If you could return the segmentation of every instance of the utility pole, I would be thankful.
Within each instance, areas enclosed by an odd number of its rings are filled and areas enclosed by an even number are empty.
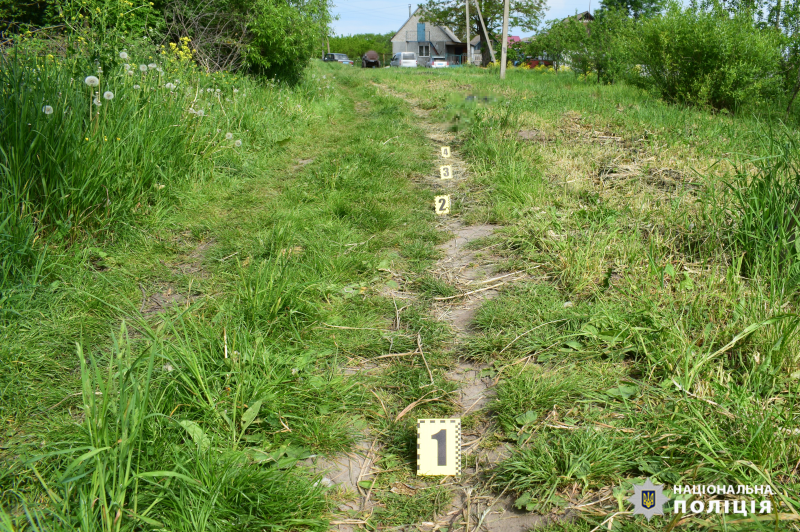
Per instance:
[[[467,55],[466,53],[467,59],[467,64],[472,64],[470,37],[470,28],[469,5],[469,0],[465,0],[466,14],[466,33]]]
[[[510,9],[509,2],[511,0],[505,0],[504,5],[504,12],[502,36],[501,61],[500,79],[505,79],[507,58],[508,38],[509,14]]]
[[[496,62],[496,60],[490,37],[486,28],[478,2],[478,0],[475,0],[477,12],[478,12],[479,18],[484,35],[486,38],[487,44],[489,49],[490,55],[492,62]]]

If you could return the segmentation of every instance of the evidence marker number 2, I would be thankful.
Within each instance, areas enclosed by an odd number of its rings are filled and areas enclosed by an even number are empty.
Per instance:
[[[434,201],[434,205],[435,211],[437,215],[442,215],[449,214],[450,210],[450,195],[444,195],[442,196],[435,196]]]
[[[417,419],[417,476],[461,476],[461,420],[457,418],[448,418],[446,419]]]

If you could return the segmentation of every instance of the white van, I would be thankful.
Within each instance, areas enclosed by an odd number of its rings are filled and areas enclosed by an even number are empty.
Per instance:
[[[390,66],[395,67],[416,67],[418,66],[416,54],[413,52],[399,52],[394,55],[390,63]]]

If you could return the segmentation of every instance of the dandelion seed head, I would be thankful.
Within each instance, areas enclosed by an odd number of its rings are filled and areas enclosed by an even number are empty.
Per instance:
[[[234,94],[238,93],[239,91],[238,89],[234,88],[233,91]]]
[[[142,65],[139,66],[139,70],[142,72],[147,72],[148,68],[147,65],[142,64]]]
[[[128,59],[128,54],[124,51],[123,51],[119,53],[119,57],[124,60]]]
[[[133,88],[138,90],[139,88],[140,90],[140,85],[136,84],[133,87]]]
[[[172,83],[166,83],[165,88],[171,90],[175,89],[175,85]]]
[[[124,64],[124,68],[125,70],[129,70],[130,68],[130,64],[126,64],[128,63]]]
[[[84,81],[85,81],[85,84],[91,87],[94,87],[99,86],[99,79],[95,76],[87,76]]]
[[[229,132],[225,135],[226,140],[231,140],[233,138],[233,134]]]
[[[208,93],[210,93],[214,90],[211,88],[207,88],[206,91]]]
[[[159,67],[155,64],[155,63],[151,63],[147,65],[147,68],[152,69],[150,70],[155,69]]]
[[[134,74],[135,73],[131,70],[128,70],[127,69],[126,74],[130,76]]]
[[[106,91],[103,95],[103,98],[107,100],[112,100],[114,97],[114,93],[110,91]]]
[[[216,93],[220,93],[221,91],[220,89],[216,89],[215,91]]]
[[[162,68],[158,67],[160,68],[157,68],[157,72],[159,73],[163,73],[164,72]]]
[[[44,105],[46,106],[43,106],[42,111],[45,115],[49,115],[53,113],[53,109],[52,106],[48,105]]]
[[[204,111],[201,109],[196,111],[197,116],[202,117],[204,116]]]
[[[234,146],[236,147],[240,147],[242,145],[242,141],[241,140],[237,140],[234,142]]]
[[[102,104],[99,98],[95,98],[93,102],[95,106],[101,106]]]

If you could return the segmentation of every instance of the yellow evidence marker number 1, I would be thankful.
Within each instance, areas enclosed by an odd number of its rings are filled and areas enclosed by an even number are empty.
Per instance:
[[[447,419],[417,419],[417,476],[461,476],[461,420],[456,418]]]
[[[450,195],[444,195],[442,196],[435,196],[434,203],[435,211],[437,215],[442,215],[449,214],[450,210]]]
[[[454,178],[453,177],[452,169],[451,165],[444,165],[440,167],[440,176],[442,180]]]
[[[451,156],[450,147],[448,146],[445,146],[441,147],[441,156],[444,158],[448,158]]]

